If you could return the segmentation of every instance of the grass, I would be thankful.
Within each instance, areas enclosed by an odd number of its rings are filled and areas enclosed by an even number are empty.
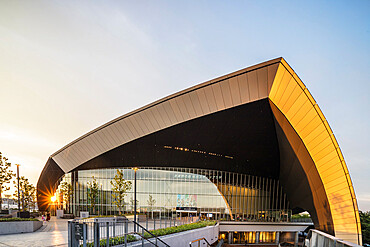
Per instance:
[[[39,221],[38,219],[32,218],[20,218],[14,217],[12,218],[0,218],[0,222],[6,222],[21,221]]]

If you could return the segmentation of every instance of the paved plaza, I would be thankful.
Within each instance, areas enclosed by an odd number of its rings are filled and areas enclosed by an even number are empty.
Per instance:
[[[43,222],[43,226],[35,232],[31,233],[12,234],[4,235],[0,235],[0,247],[7,246],[17,247],[20,246],[44,247],[51,246],[68,246],[68,219],[58,219],[52,216],[50,222]],[[152,220],[148,222],[139,222],[142,226],[146,227],[150,230],[156,228],[161,228],[170,227],[170,221],[161,220],[161,221],[158,220],[154,223]],[[180,225],[190,223],[188,220],[176,221],[176,225]],[[117,233],[123,233],[123,225],[122,225],[116,229]],[[129,224],[128,232],[133,232],[133,224]],[[106,232],[102,229],[101,236],[104,237]],[[172,220],[171,225],[172,227],[174,223]]]
[[[42,247],[49,246],[68,246],[68,233],[67,229],[68,227],[67,220],[63,219],[56,219],[56,217],[51,217],[51,220],[48,222],[43,222],[43,225],[38,231],[31,233],[11,234],[7,235],[0,235],[0,247],[7,246],[13,246],[11,247],[22,246]]]

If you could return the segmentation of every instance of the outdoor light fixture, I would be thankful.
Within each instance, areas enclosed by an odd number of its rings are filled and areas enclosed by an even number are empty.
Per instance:
[[[53,203],[57,200],[56,195],[55,195],[51,197],[51,202],[53,202]]]

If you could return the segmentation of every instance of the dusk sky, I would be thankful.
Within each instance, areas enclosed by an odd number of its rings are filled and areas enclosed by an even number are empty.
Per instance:
[[[35,186],[40,173],[50,155],[78,137],[108,121],[175,92],[214,78],[273,58],[284,57],[304,82],[321,108],[334,132],[343,153],[352,178],[360,209],[364,211],[370,210],[370,137],[369,133],[370,113],[370,1],[254,1],[41,1],[11,1],[1,0],[0,6],[0,150],[13,164],[20,163],[21,175],[28,177]]]

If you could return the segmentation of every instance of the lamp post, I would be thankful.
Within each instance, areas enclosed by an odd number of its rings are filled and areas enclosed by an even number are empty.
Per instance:
[[[57,200],[57,199],[56,195],[55,195],[51,197],[52,206],[52,210],[50,211],[53,211],[53,204],[54,206],[55,212],[56,210],[55,203]],[[56,211],[55,213],[56,215]]]
[[[17,183],[18,199],[18,212],[20,212],[20,196],[19,181],[20,181],[19,174],[19,166],[21,165],[17,164],[16,163],[17,169]]]
[[[135,223],[137,222],[136,219],[137,202],[136,199],[136,179],[137,181],[136,173],[138,169],[136,166],[134,169],[133,167],[134,173],[134,221]],[[134,226],[134,232],[136,232],[136,224]]]

